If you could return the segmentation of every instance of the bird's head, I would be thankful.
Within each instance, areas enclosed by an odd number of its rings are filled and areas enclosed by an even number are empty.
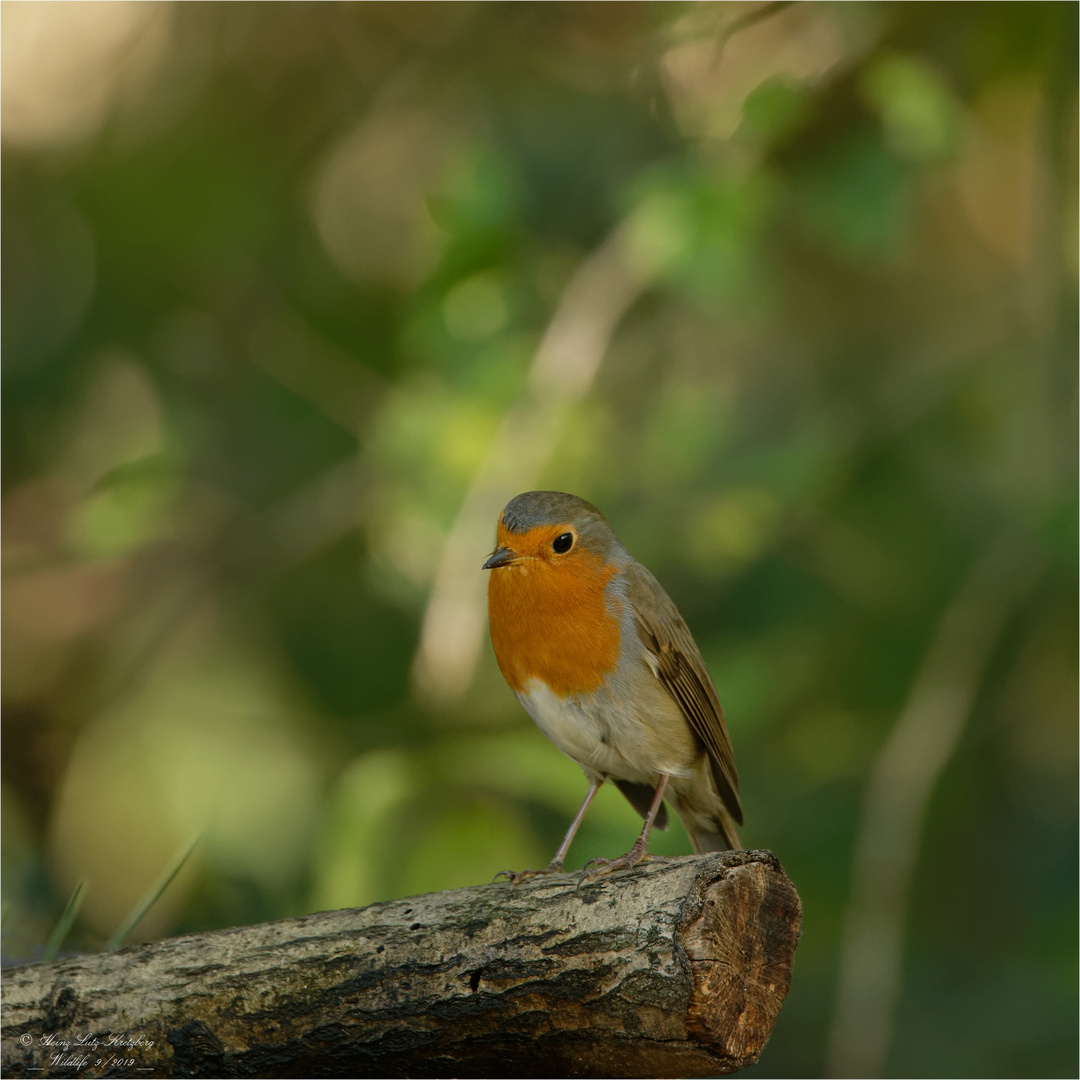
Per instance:
[[[556,568],[584,554],[599,558],[603,565],[626,558],[625,551],[601,512],[589,502],[574,495],[551,491],[532,491],[518,495],[508,503],[500,515],[497,530],[496,547],[482,567],[491,570],[531,563]]]

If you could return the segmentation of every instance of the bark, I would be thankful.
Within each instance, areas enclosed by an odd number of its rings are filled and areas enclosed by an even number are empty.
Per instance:
[[[770,851],[738,851],[652,863],[578,888],[578,874],[541,877],[517,886],[499,883],[180,938],[5,972],[2,1039],[4,1076],[515,1077],[705,1076],[727,1073],[758,1060],[788,988],[802,911],[795,889]]]

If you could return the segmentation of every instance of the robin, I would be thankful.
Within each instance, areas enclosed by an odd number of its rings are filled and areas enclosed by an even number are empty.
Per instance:
[[[610,780],[644,818],[644,827],[631,849],[619,859],[593,859],[586,867],[586,881],[645,861],[651,829],[667,827],[666,796],[680,816],[697,853],[738,847],[735,823],[742,823],[737,774],[722,707],[695,642],[678,609],[651,573],[628,553],[598,508],[581,498],[560,492],[532,491],[514,497],[499,516],[495,549],[482,567],[491,571],[488,586],[490,634],[499,667],[521,704],[550,740],[583,768],[589,783],[587,794],[550,864],[542,871],[504,872],[513,884],[541,874],[560,872],[571,842],[601,784]]]

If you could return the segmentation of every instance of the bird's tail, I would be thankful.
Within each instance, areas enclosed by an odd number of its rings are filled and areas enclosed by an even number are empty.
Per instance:
[[[710,820],[700,817],[687,824],[687,831],[696,853],[701,854],[708,852],[739,849],[741,845],[734,824],[724,816]]]
[[[669,784],[669,790],[674,808],[681,818],[697,854],[741,848],[735,821],[725,803],[717,793],[713,778],[703,756],[700,766],[688,780],[679,782],[673,791]]]

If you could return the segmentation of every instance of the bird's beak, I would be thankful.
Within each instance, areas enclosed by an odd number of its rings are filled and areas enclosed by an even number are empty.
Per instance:
[[[498,547],[492,553],[483,565],[482,569],[487,570],[512,565],[520,561],[520,557],[512,549],[505,547]]]

